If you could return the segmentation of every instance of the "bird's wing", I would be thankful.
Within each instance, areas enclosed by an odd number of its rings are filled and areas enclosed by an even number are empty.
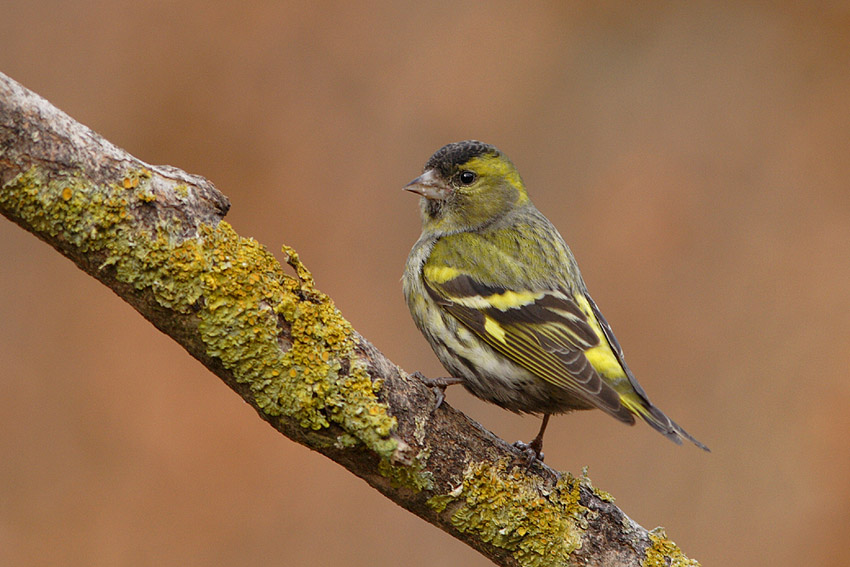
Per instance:
[[[612,354],[615,357],[620,368],[628,379],[628,383],[638,396],[648,403],[650,402],[647,395],[625,362],[623,351],[610,325],[607,321],[590,295],[586,293],[584,295],[586,299],[593,318],[599,325],[601,331],[610,346]]]
[[[450,314],[502,355],[540,378],[566,390],[571,394],[627,423],[635,422],[632,413],[625,407],[615,386],[628,378],[606,335],[605,328],[597,319],[589,299],[582,293],[573,294],[561,289],[529,290],[508,288],[490,283],[484,283],[456,268],[425,266],[423,279],[429,294]]]

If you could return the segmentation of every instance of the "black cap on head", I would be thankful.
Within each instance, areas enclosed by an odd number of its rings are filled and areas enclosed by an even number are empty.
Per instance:
[[[465,163],[475,157],[487,154],[493,154],[500,155],[501,153],[498,149],[491,145],[475,140],[469,140],[447,144],[441,148],[431,156],[425,166],[425,170],[433,169],[437,169],[443,177],[450,177],[453,167]]]

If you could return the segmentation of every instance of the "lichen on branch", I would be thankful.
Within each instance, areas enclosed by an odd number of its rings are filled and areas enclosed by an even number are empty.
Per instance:
[[[192,237],[186,237],[184,226],[174,217],[136,214],[156,205],[158,192],[152,187],[150,170],[127,170],[120,184],[95,184],[81,175],[51,177],[35,165],[6,184],[0,194],[0,206],[36,230],[76,248],[81,253],[103,256],[96,270],[112,270],[117,280],[149,293],[161,307],[199,318],[198,328],[208,356],[219,359],[239,383],[248,384],[259,408],[270,416],[282,415],[295,419],[303,428],[319,429],[338,424],[345,433],[385,458],[391,458],[398,444],[390,434],[396,422],[376,396],[382,380],[372,380],[354,354],[351,326],[342,316],[329,297],[313,287],[312,276],[291,248],[287,254],[299,278],[287,275],[273,255],[254,239],[239,236],[226,221],[213,225],[200,223]],[[156,218],[155,222],[140,226],[146,217]],[[181,190],[168,197],[180,202]]]

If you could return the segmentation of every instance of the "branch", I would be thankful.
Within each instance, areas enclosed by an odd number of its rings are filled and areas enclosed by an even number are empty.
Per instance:
[[[136,159],[0,73],[0,213],[42,239],[115,292],[164,333],[170,336],[255,408],[261,418],[289,438],[331,458],[400,505],[481,552],[498,565],[693,565],[659,528],[649,533],[618,509],[610,496],[592,487],[589,478],[558,474],[542,464],[529,471],[514,465],[517,454],[512,447],[445,403],[434,413],[431,391],[396,366],[351,327],[327,296],[313,286],[312,277],[293,249],[283,247],[295,275],[291,277],[260,243],[238,235],[223,219],[230,202],[209,181],[169,166],[153,166]]]

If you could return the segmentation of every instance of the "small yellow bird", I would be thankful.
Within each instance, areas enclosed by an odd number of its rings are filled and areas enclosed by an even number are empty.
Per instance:
[[[437,388],[438,407],[447,385],[462,383],[473,395],[515,412],[544,415],[539,433],[529,444],[517,443],[529,462],[542,458],[543,437],[550,415],[595,407],[628,424],[634,424],[636,415],[679,445],[684,437],[705,451],[709,450],[652,404],[626,364],[620,346],[605,318],[589,295],[573,255],[556,228],[532,204],[516,167],[496,147],[474,140],[448,144],[436,152],[427,162],[423,173],[403,188],[420,195],[423,229],[408,258],[403,278],[404,295],[414,320],[451,377],[423,379],[427,385]]]

